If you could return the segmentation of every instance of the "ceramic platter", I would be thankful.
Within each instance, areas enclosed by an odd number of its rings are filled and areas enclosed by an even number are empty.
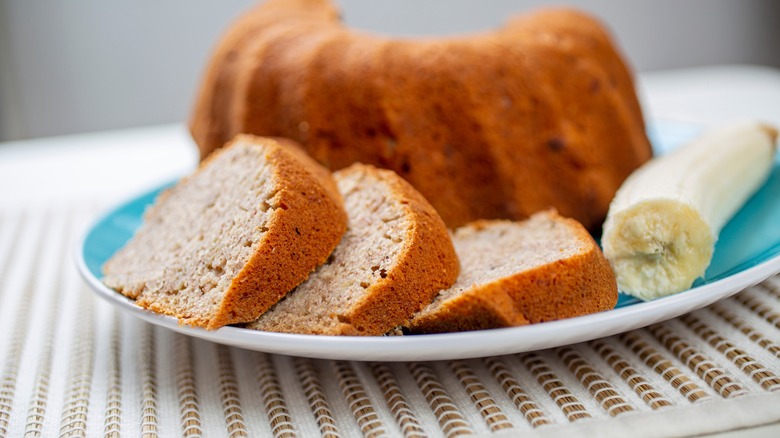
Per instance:
[[[133,302],[102,284],[100,266],[129,239],[140,224],[144,210],[164,187],[134,197],[109,210],[94,222],[78,244],[76,258],[80,272],[95,293],[117,308],[143,320],[184,334],[220,343],[265,352],[326,359],[391,361],[437,360],[509,354],[548,348],[590,340],[627,331],[676,317],[730,296],[780,271],[780,163],[776,160],[769,180],[730,221],[721,233],[712,262],[704,277],[698,280],[691,289],[682,293],[648,302],[642,302],[621,294],[616,308],[606,312],[563,320],[512,328],[445,334],[390,337],[344,337],[282,334],[227,327],[212,331],[179,325],[175,319],[148,311],[136,306]],[[699,127],[668,122],[652,124],[650,134],[657,153],[664,153],[694,135]]]

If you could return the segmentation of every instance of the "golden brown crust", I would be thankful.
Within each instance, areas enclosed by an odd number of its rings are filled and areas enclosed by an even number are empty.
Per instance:
[[[266,2],[254,7],[238,19],[225,34],[213,52],[211,61],[204,74],[203,83],[208,85],[200,88],[195,99],[194,109],[189,122],[189,127],[193,137],[199,142],[210,145],[209,150],[200,149],[202,160],[212,151],[222,147],[237,134],[243,132],[262,133],[273,136],[281,134],[257,130],[249,131],[241,129],[235,121],[240,115],[240,108],[246,101],[238,99],[249,91],[243,86],[252,79],[247,76],[254,72],[255,58],[268,43],[267,31],[272,28],[268,23],[283,23],[289,18],[291,8],[296,9],[296,15],[306,20],[321,21],[338,21],[338,11],[333,7],[316,0],[285,0],[285,2]],[[264,101],[263,111],[270,112],[269,102]],[[301,26],[298,31],[307,29]]]
[[[356,164],[344,171],[354,171],[373,172],[390,187],[395,196],[405,207],[407,217],[412,224],[397,263],[387,271],[387,276],[371,285],[361,299],[342,319],[342,323],[335,333],[323,333],[338,335],[382,335],[405,322],[415,313],[428,304],[439,291],[452,285],[459,274],[459,262],[445,224],[430,204],[410,185],[393,172],[360,164]]]
[[[448,39],[390,39],[345,29],[329,0],[272,0],[253,10],[228,32],[215,55],[204,80],[190,126],[203,157],[222,145],[228,136],[241,132],[288,137],[299,141],[317,161],[335,170],[357,161],[395,170],[427,198],[449,226],[458,226],[478,218],[521,218],[552,206],[591,229],[600,227],[612,196],[628,174],[650,157],[651,151],[630,72],[600,23],[587,15],[567,9],[549,9],[515,19],[493,32]]]
[[[412,333],[436,333],[508,327],[568,318],[613,309],[617,302],[617,284],[613,273],[606,259],[591,236],[578,222],[554,214],[554,220],[564,223],[577,234],[577,239],[588,244],[588,249],[571,257],[559,260],[482,285],[476,286],[444,302],[432,312],[423,312],[409,323]]]
[[[347,219],[340,194],[329,172],[310,158],[292,142],[288,140],[263,139],[247,135],[237,136],[232,142],[264,143],[269,149],[267,158],[273,167],[278,184],[278,204],[267,224],[268,229],[257,251],[233,280],[222,301],[221,305],[207,325],[210,330],[229,324],[248,322],[254,320],[305,279],[316,267],[324,262],[338,243],[346,229]]]
[[[522,312],[518,312],[508,290],[520,286],[516,281],[516,277],[508,277],[505,281],[492,283],[471,290],[457,297],[442,304],[436,312],[426,313],[415,318],[409,323],[411,332],[417,334],[455,332],[517,326],[529,324]]]

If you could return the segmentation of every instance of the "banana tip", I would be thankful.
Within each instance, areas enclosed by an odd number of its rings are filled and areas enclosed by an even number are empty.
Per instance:
[[[778,129],[774,126],[766,123],[762,123],[761,122],[760,127],[769,137],[772,143],[772,144],[776,144],[777,139],[778,135]]]

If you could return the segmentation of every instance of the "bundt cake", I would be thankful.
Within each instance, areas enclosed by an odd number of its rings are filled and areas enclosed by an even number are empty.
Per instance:
[[[504,27],[488,32],[451,38],[395,39],[348,29],[340,21],[338,10],[327,0],[270,0],[243,15],[228,31],[217,48],[205,74],[189,126],[203,158],[240,132],[293,138],[319,162],[334,170],[359,161],[395,170],[423,194],[452,228],[478,218],[521,218],[550,207],[592,229],[600,227],[614,193],[630,172],[652,156],[631,74],[602,25],[588,15],[569,9],[546,9],[512,19]]]

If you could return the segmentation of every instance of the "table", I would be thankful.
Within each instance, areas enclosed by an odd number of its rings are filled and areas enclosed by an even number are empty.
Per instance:
[[[421,430],[436,436],[480,435],[511,436],[519,431],[539,436],[665,436],[710,433],[752,427],[722,436],[778,436],[780,429],[780,276],[693,315],[624,335],[574,346],[512,356],[450,362],[393,364],[311,360],[244,351],[180,336],[126,317],[92,296],[76,273],[71,257],[76,239],[98,210],[190,171],[198,158],[185,128],[178,124],[5,143],[0,145],[0,357],[0,436],[78,435],[305,436],[319,432],[332,436],[420,435]],[[780,126],[780,71],[756,66],[720,66],[642,74],[638,86],[647,118],[714,124],[736,118],[757,117]]]

